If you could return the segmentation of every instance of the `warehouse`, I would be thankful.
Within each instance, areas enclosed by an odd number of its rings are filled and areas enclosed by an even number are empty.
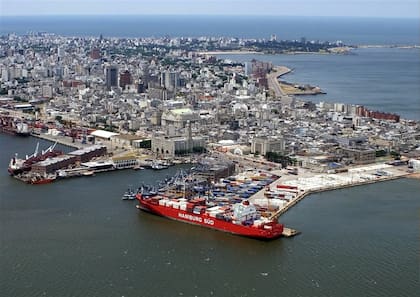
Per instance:
[[[69,155],[75,156],[78,163],[79,162],[86,162],[91,160],[92,158],[106,155],[107,151],[107,150],[105,146],[98,145],[94,145],[92,146],[86,147],[69,153]]]
[[[31,171],[43,175],[47,174],[52,173],[59,169],[66,168],[71,165],[76,163],[77,159],[76,156],[68,155],[62,155],[60,156],[54,157],[37,163],[33,165]]]

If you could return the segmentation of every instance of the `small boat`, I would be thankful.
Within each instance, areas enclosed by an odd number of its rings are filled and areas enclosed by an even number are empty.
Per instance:
[[[56,176],[52,175],[41,176],[37,175],[35,176],[34,176],[30,179],[28,181],[29,184],[34,184],[32,185],[39,184],[43,184],[52,183],[56,178]]]
[[[96,173],[92,170],[88,170],[84,172],[81,174],[84,176],[94,176],[95,174]]]
[[[135,200],[136,198],[136,193],[130,188],[126,190],[121,199],[124,200]]]
[[[156,161],[152,163],[151,168],[155,170],[159,170],[166,169],[170,166],[168,166],[160,162]]]
[[[135,165],[133,168],[133,170],[141,170],[145,169],[145,168],[139,165]]]

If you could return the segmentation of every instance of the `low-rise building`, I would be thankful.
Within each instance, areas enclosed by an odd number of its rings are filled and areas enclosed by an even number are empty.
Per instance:
[[[94,158],[106,155],[107,151],[107,147],[100,145],[94,145],[92,146],[86,147],[69,153],[69,155],[75,156],[77,162],[85,162],[89,161]]]
[[[284,152],[285,150],[285,143],[283,139],[276,139],[264,137],[259,137],[252,139],[251,146],[251,153],[255,154],[257,153],[261,155],[266,155],[266,153],[271,152]]]
[[[205,141],[203,137],[193,137],[190,139],[187,137],[152,137],[152,152],[160,155],[167,156],[183,155],[184,154],[193,152],[202,149],[204,150],[205,145]]]
[[[358,164],[367,164],[375,162],[376,155],[376,151],[372,149],[366,149],[346,148],[341,148],[341,149],[343,156],[352,161],[353,163]]]
[[[53,173],[57,170],[60,169],[65,168],[77,162],[77,160],[76,156],[70,155],[62,155],[60,156],[54,157],[37,163],[33,165],[32,166],[31,171],[42,175]]]

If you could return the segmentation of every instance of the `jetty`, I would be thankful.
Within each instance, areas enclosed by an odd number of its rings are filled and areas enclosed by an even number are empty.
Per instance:
[[[377,164],[373,165],[362,166],[351,168],[346,172],[330,174],[328,173],[314,173],[301,169],[301,174],[295,175],[283,174],[287,171],[283,170],[279,172],[272,172],[282,176],[275,181],[267,188],[263,189],[250,197],[250,201],[261,201],[261,199],[267,199],[267,204],[270,204],[270,200],[276,197],[276,193],[286,193],[287,199],[283,198],[286,202],[270,215],[270,219],[277,218],[281,216],[298,203],[311,194],[328,191],[370,184],[380,182],[388,181],[405,177],[410,177],[412,174],[406,171],[404,167],[395,166],[384,164]],[[278,194],[279,196],[284,197],[284,194]],[[381,172],[386,174],[377,174]]]

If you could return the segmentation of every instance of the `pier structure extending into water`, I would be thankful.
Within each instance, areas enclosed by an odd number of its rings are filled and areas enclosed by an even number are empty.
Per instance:
[[[285,213],[291,208],[310,194],[326,191],[334,190],[386,181],[401,178],[411,174],[407,172],[406,167],[395,166],[384,164],[373,165],[351,168],[347,172],[332,174],[319,174],[303,171],[300,176],[290,175],[284,175],[271,184],[269,189],[274,191],[279,190],[290,193],[289,198],[286,203],[271,214],[271,218],[278,217]],[[254,201],[265,199],[269,202],[271,198],[266,197],[267,187],[253,195],[249,200]],[[277,175],[282,175],[280,171]],[[386,174],[377,174],[381,172]]]

